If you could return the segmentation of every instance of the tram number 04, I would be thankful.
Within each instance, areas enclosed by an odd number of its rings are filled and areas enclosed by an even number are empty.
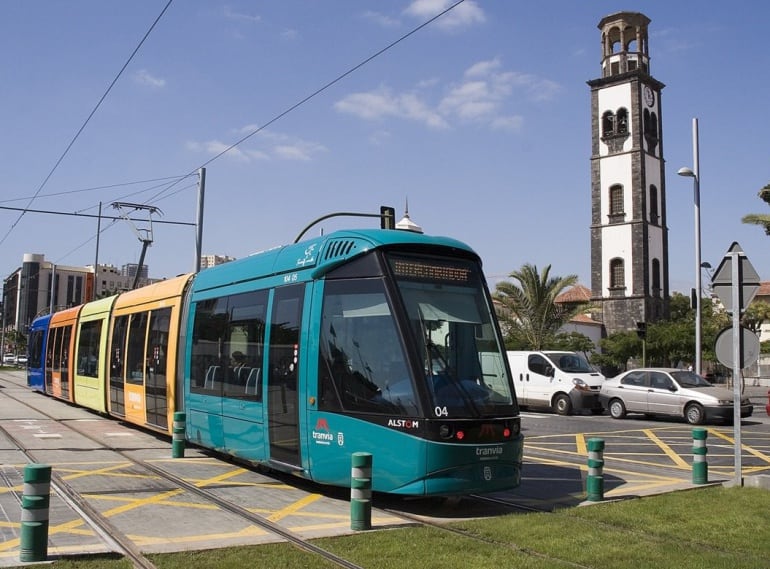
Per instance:
[[[434,412],[437,417],[448,416],[448,411],[446,407],[442,407],[439,406],[435,407]]]

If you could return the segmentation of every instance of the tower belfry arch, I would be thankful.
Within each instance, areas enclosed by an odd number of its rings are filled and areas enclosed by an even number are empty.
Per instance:
[[[668,245],[665,176],[663,153],[661,93],[665,85],[651,76],[648,35],[649,18],[639,12],[618,12],[602,19],[599,23],[602,50],[601,77],[587,82],[591,89],[592,131],[591,176],[592,216],[591,221],[591,300],[601,308],[601,318],[608,333],[636,329],[637,322],[652,322],[667,317],[669,300]]]

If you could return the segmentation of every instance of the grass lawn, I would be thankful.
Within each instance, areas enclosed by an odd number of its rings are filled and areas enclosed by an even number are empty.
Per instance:
[[[507,516],[456,522],[449,525],[465,535],[459,535],[429,527],[413,527],[359,533],[351,536],[314,540],[315,544],[367,569],[499,569],[513,567],[527,569],[563,568],[580,566],[601,569],[733,569],[770,567],[770,491],[754,488],[727,488],[716,486],[616,502],[608,502],[560,510],[555,513],[512,514]],[[159,569],[220,569],[248,567],[325,569],[334,565],[287,544],[267,545],[150,556]],[[127,569],[132,567],[126,560],[102,557],[61,559],[47,565],[52,569]]]

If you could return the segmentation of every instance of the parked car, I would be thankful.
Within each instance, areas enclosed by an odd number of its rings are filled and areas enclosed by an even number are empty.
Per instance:
[[[28,359],[26,354],[21,354],[15,357],[15,364],[18,366],[26,366]]]
[[[9,364],[11,365],[15,363],[16,358],[15,354],[11,353],[7,353],[3,355],[3,364]]]
[[[601,414],[604,410],[599,399],[600,386],[604,380],[604,376],[591,367],[583,355],[575,352],[563,351],[508,351],[507,355],[515,386],[517,398],[522,407],[530,406],[551,409],[557,414],[568,415],[575,411],[582,411],[586,409],[595,414]]]
[[[624,372],[613,378],[606,379],[601,386],[600,399],[604,407],[608,409],[612,418],[621,419],[628,413],[643,413],[649,415],[665,415],[683,417],[691,424],[700,424],[706,421],[729,421],[734,417],[733,394],[729,389],[714,386],[697,374],[691,371],[669,368],[642,368]],[[741,418],[750,417],[753,411],[749,398],[745,397],[741,401]]]

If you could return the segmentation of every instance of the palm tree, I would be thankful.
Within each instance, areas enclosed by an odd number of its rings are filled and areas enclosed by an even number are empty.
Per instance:
[[[498,317],[510,337],[527,346],[528,349],[539,350],[544,348],[553,338],[561,327],[575,316],[585,311],[586,307],[580,304],[574,305],[558,304],[554,301],[564,290],[576,284],[578,279],[577,275],[569,275],[565,277],[549,277],[551,265],[546,266],[540,273],[535,265],[526,264],[508,276],[517,282],[504,281],[497,284],[493,297],[497,304]]]
[[[763,226],[766,234],[770,235],[770,214],[747,214],[742,218],[742,222],[748,224],[754,224]],[[758,196],[766,203],[770,204],[770,184],[768,184],[759,191]]]

